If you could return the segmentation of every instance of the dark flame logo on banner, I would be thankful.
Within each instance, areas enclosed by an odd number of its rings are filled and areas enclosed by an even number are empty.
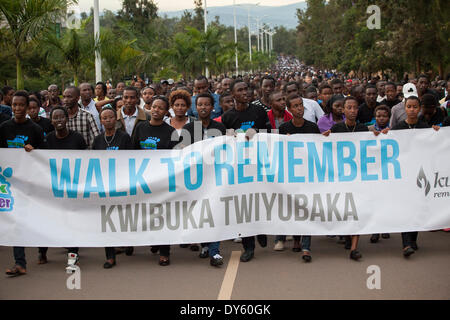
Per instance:
[[[422,189],[423,187],[425,190],[425,196],[427,196],[431,188],[430,184],[424,172],[423,167],[421,167],[417,179],[417,186]]]

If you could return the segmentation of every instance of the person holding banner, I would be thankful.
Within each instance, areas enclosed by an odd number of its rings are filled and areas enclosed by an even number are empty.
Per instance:
[[[248,103],[248,84],[242,80],[237,80],[229,87],[235,101],[235,108],[227,111],[222,117],[222,123],[225,125],[226,129],[233,129],[240,133],[245,133],[247,137],[251,138],[250,132],[257,130],[270,130],[270,122],[266,112],[262,106]],[[240,257],[240,261],[247,262],[253,259],[255,247],[255,236],[241,238],[244,251]],[[267,246],[267,235],[258,235],[257,238],[262,248]]]
[[[419,98],[415,96],[411,96],[405,99],[405,110],[407,118],[396,125],[391,130],[417,129],[421,129],[430,128],[430,126],[424,121],[419,118],[419,114],[421,110],[421,106]],[[403,256],[406,258],[413,254],[418,250],[417,241],[418,236],[418,232],[401,232],[402,239],[403,251]],[[438,126],[432,126],[437,131],[441,128]],[[425,97],[426,95],[422,96]]]
[[[168,99],[164,96],[159,95],[154,97],[151,109],[151,120],[138,123],[134,131],[132,142],[134,149],[153,150],[169,150],[174,148],[179,142],[179,138],[175,129],[168,124],[164,122],[164,117],[169,110],[170,105]],[[162,266],[168,266],[170,263],[170,245],[160,245],[162,246],[152,247],[152,252],[159,250],[160,254],[159,264]]]
[[[54,107],[50,114],[50,119],[55,130],[48,135],[47,139],[48,147],[49,149],[68,150],[84,150],[88,147],[83,137],[80,133],[68,129],[67,124],[69,120],[69,115],[67,110],[62,107]],[[70,273],[76,270],[76,266],[79,262],[79,256],[78,254],[79,248],[68,248],[68,259],[66,271]],[[39,248],[39,264],[43,264],[47,263],[47,254],[48,248]]]
[[[389,122],[391,115],[391,110],[388,105],[382,104],[376,107],[374,112],[375,118],[375,124],[368,127],[369,130],[373,132],[381,132],[387,128],[389,128]],[[370,243],[378,243],[380,236],[380,234],[373,234],[370,239]],[[383,239],[390,239],[390,233],[384,233],[381,235]],[[389,96],[390,92],[388,88],[385,95]],[[388,84],[385,86],[388,87]]]
[[[116,130],[117,113],[112,106],[109,104],[102,108],[99,115],[102,126],[105,128],[105,132],[99,135],[94,139],[93,150],[132,150],[133,146],[129,134],[124,130]],[[106,261],[103,266],[105,269],[109,269],[116,265],[116,253],[114,247],[105,247]]]
[[[287,97],[286,102],[289,111],[293,117],[290,121],[283,123],[279,128],[279,133],[284,135],[299,134],[320,134],[319,127],[314,123],[304,119],[303,117],[304,111],[303,98],[299,95],[294,93]],[[294,248],[298,248],[300,244],[300,237],[301,241],[302,259],[306,262],[312,262],[311,249],[311,236],[307,235],[302,236],[294,236]],[[283,241],[286,237],[276,236]]]
[[[18,91],[13,95],[12,102],[12,110],[14,114],[14,118],[3,122],[0,126],[0,148],[23,148],[26,152],[30,152],[35,149],[39,149],[46,148],[46,144],[44,136],[44,132],[42,128],[31,120],[27,118],[27,112],[29,105],[29,94],[25,91]],[[6,274],[12,276],[26,275],[26,270],[25,247],[13,247],[13,252],[15,261],[15,265],[13,267],[6,270]]]
[[[323,135],[327,136],[331,133],[361,132],[365,132],[369,131],[368,127],[365,125],[356,121],[358,116],[358,101],[355,97],[349,96],[344,99],[344,109],[345,121],[335,124],[330,130],[323,132]],[[360,236],[358,235],[352,235],[346,237],[346,248],[350,247],[351,252],[350,255],[350,259],[357,261],[362,257],[361,253],[357,249]]]
[[[199,93],[196,97],[198,120],[187,124],[182,128],[189,133],[191,139],[190,142],[191,144],[199,141],[224,135],[226,134],[226,129],[224,125],[214,120],[211,120],[211,113],[214,107],[214,97],[208,93]],[[201,244],[202,249],[199,255],[200,258],[205,258],[210,257],[210,265],[218,267],[218,266],[223,265],[223,258],[220,254],[220,241],[214,241],[216,242],[204,243]],[[201,137],[198,141],[197,139]]]

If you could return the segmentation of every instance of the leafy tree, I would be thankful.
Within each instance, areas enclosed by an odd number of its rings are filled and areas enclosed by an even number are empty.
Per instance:
[[[12,39],[11,43],[14,48],[14,53],[16,60],[17,89],[23,89],[24,85],[24,76],[22,66],[23,49],[28,42],[36,39],[41,35],[43,31],[48,30],[52,25],[54,21],[58,21],[66,11],[68,5],[77,1],[63,0],[2,0],[0,3],[0,13],[3,17],[8,27]]]

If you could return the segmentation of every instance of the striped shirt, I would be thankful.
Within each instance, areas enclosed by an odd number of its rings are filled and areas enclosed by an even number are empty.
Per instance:
[[[79,107],[77,114],[71,118],[70,117],[67,125],[69,129],[80,133],[83,137],[90,150],[93,144],[94,138],[101,133],[98,128],[94,118],[92,114],[86,111]]]

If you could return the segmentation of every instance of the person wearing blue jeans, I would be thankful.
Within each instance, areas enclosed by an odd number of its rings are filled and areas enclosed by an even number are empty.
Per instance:
[[[301,250],[303,253],[302,258],[305,262],[309,262],[312,260],[311,253],[311,236],[294,236],[294,246],[292,250],[295,252],[299,252]],[[286,240],[286,236],[284,235],[277,235],[275,238],[275,242],[285,242]],[[301,248],[299,245],[301,240]]]
[[[223,265],[223,258],[220,254],[220,248],[219,250],[220,245],[220,241],[216,241],[218,242],[202,243],[201,245],[202,249],[199,255],[200,258],[205,258],[210,257],[210,262],[211,266],[218,266]]]

